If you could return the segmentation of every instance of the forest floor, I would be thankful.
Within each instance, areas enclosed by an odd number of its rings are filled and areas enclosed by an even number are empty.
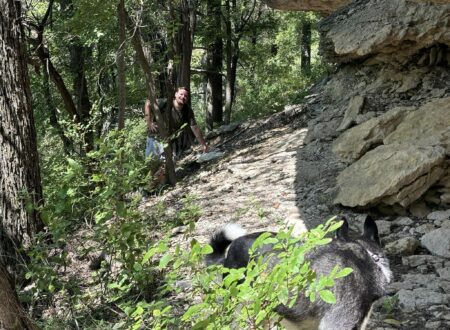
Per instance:
[[[164,200],[164,205],[170,209],[173,214],[182,207],[183,197],[194,196],[196,204],[200,206],[202,214],[195,224],[195,229],[187,235],[188,226],[180,226],[172,230],[172,243],[187,247],[192,238],[205,244],[214,232],[229,223],[238,223],[249,232],[265,230],[274,231],[293,226],[295,234],[313,228],[337,214],[330,213],[329,201],[325,200],[323,205],[308,205],[306,196],[310,190],[320,191],[322,181],[328,181],[325,173],[313,188],[301,186],[307,183],[299,178],[299,171],[318,172],[316,161],[299,164],[301,160],[300,154],[305,145],[309,115],[300,105],[263,119],[244,123],[234,130],[210,140],[210,144],[214,151],[219,151],[223,153],[222,157],[201,164],[196,161],[200,154],[192,153],[177,163],[178,182],[175,188],[166,191],[159,195],[148,198],[142,206],[143,212],[149,212],[158,203]],[[327,163],[327,157],[317,150],[316,160]],[[316,216],[306,216],[312,213]]]
[[[169,189],[158,195],[148,198],[142,205],[142,211],[150,213],[152,208],[161,201],[174,213],[182,208],[184,197],[194,196],[196,204],[201,208],[202,212],[192,232],[185,225],[174,228],[171,233],[173,243],[187,247],[192,238],[205,244],[216,230],[229,223],[238,223],[249,232],[265,230],[273,231],[293,226],[296,234],[323,223],[333,216],[345,213],[353,230],[359,231],[366,214],[333,205],[331,197],[334,193],[336,176],[343,169],[343,164],[334,158],[330,150],[331,140],[326,138],[308,143],[308,122],[318,114],[314,109],[314,102],[312,98],[303,105],[292,107],[266,118],[243,123],[231,132],[220,134],[209,141],[212,148],[223,153],[222,157],[200,164],[195,160],[201,155],[193,153],[180,160],[177,165],[178,182],[175,188]],[[402,258],[403,251],[389,254],[395,281],[389,291],[390,295],[376,303],[367,328],[379,330],[406,329],[442,329],[448,326],[445,303],[441,304],[448,296],[435,288],[423,288],[428,279],[433,278],[443,288],[447,282],[439,277],[437,264],[424,266],[420,269],[409,264],[408,257]],[[417,218],[413,220],[404,216],[384,216],[380,214],[376,217],[382,244],[393,244],[401,250],[401,239],[407,230],[419,239],[423,234],[422,227],[436,228],[432,218]],[[427,258],[434,260],[426,250],[419,246],[411,260]],[[398,302],[396,293],[400,290],[405,293],[400,299],[408,308],[403,309]],[[425,290],[429,298],[424,300],[420,293]],[[445,265],[445,260],[438,259],[438,264]],[[404,226],[405,220],[410,226]],[[420,305],[425,308],[415,308]]]
[[[173,228],[173,222],[165,226],[159,226],[150,234],[153,242],[170,234],[171,244],[188,248],[192,238],[205,244],[214,232],[229,223],[238,223],[249,232],[265,230],[274,231],[293,226],[296,234],[317,226],[333,216],[345,213],[353,230],[358,230],[367,214],[334,206],[332,200],[336,177],[343,165],[332,156],[329,139],[308,142],[308,123],[316,114],[311,100],[302,105],[294,106],[266,118],[242,123],[231,130],[219,133],[208,139],[213,150],[221,153],[221,157],[205,162],[199,162],[202,155],[196,150],[177,162],[178,182],[175,187],[164,189],[143,199],[139,209],[146,215],[156,214],[155,210],[163,204],[165,212],[164,221],[184,208],[189,199],[202,210],[193,228],[187,224]],[[405,264],[401,254],[389,255],[395,283],[389,292],[390,296],[377,302],[367,329],[378,330],[409,329],[444,329],[448,325],[444,300],[450,297],[434,286],[425,290],[429,300],[423,298],[424,285],[439,280],[443,286],[448,282],[444,279],[439,279],[437,264],[446,265],[445,260],[438,260],[420,247],[416,252],[417,256],[410,256],[416,260],[428,259],[435,264],[417,266]],[[376,217],[383,245],[399,240],[407,230],[420,239],[424,226],[435,228],[432,220],[425,218],[413,220],[403,216],[380,216]],[[85,285],[89,286],[90,270],[85,258],[79,258],[76,248],[88,236],[84,231],[73,237],[69,257],[72,261],[67,271],[77,278],[86,277]],[[407,312],[400,307],[394,295],[403,288],[406,295],[401,299],[411,307]],[[182,283],[189,291],[189,280]],[[185,300],[181,309],[188,307]],[[414,308],[420,304],[427,308]],[[47,311],[52,315],[58,311]],[[428,307],[434,308],[430,313]]]

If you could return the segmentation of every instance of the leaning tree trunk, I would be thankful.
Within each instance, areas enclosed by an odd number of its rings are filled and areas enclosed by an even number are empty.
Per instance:
[[[13,0],[0,0],[0,7],[0,123],[0,251],[0,329],[29,329],[33,328],[20,307],[11,282],[7,273],[7,268],[14,270],[19,263],[17,251],[19,247],[26,247],[30,245],[32,235],[43,227],[37,208],[42,202],[42,194],[33,113],[31,103],[31,94],[27,68],[25,39],[21,22],[21,2]]]
[[[147,60],[142,45],[140,29],[138,24],[135,25],[127,13],[126,11],[127,27],[131,35],[132,42],[136,55],[137,60],[144,73],[145,78],[148,90],[148,97],[151,103],[151,108],[155,116],[160,132],[162,138],[168,140],[168,131],[167,124],[162,115],[159,108],[156,96],[156,87],[155,80],[150,67],[151,57],[151,50],[149,51],[150,61]],[[176,180],[175,165],[173,161],[171,144],[167,143],[164,148],[166,171],[170,185],[176,185]]]

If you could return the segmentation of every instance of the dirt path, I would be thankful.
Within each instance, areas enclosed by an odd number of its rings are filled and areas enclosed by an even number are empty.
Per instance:
[[[249,231],[266,230],[276,230],[282,227],[294,226],[294,231],[298,233],[305,231],[306,227],[301,217],[300,212],[296,205],[297,194],[295,184],[297,151],[302,148],[307,129],[303,127],[281,126],[276,120],[272,120],[271,127],[265,129],[263,120],[239,129],[245,130],[245,135],[222,147],[225,152],[224,156],[207,164],[202,164],[198,170],[181,180],[174,190],[165,195],[166,202],[170,205],[176,205],[181,196],[188,195],[196,195],[196,202],[201,208],[203,213],[197,223],[194,234],[199,241],[206,242],[214,231],[226,224],[231,222],[238,223]],[[235,135],[241,134],[238,130]]]

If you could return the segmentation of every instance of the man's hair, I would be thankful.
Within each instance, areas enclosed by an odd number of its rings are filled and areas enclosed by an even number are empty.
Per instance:
[[[180,91],[181,90],[185,90],[188,94],[190,97],[190,92],[189,88],[181,86],[176,89],[176,93]]]

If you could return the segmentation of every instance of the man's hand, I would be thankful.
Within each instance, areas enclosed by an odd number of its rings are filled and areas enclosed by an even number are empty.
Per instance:
[[[150,132],[155,133],[157,133],[158,129],[158,126],[155,124],[157,123],[151,122],[148,126]]]
[[[203,154],[204,153],[208,153],[209,151],[210,150],[208,145],[206,144],[202,145]]]

